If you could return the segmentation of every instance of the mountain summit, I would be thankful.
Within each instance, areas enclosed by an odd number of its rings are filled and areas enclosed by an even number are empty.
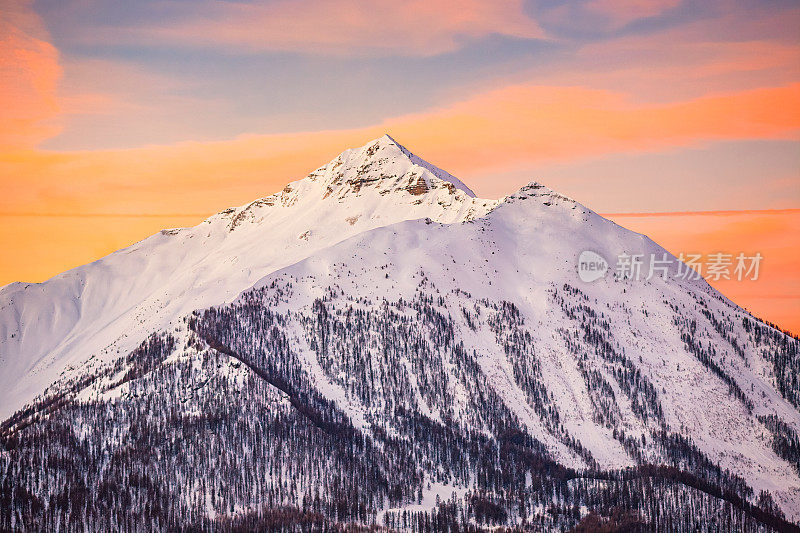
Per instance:
[[[312,176],[322,175],[332,194],[336,187],[344,187],[343,192],[358,192],[362,186],[376,185],[380,191],[403,190],[413,195],[422,195],[430,190],[445,187],[449,193],[455,194],[457,189],[473,199],[476,195],[457,178],[414,155],[387,134],[380,138],[357,149],[345,151],[327,165],[317,170]]]
[[[25,529],[260,529],[342,528],[346,524],[424,531],[509,526],[539,530],[565,530],[578,526],[670,531],[795,530],[800,513],[800,341],[751,316],[703,282],[680,274],[686,267],[656,243],[535,182],[498,201],[477,199],[462,183],[385,136],[341,155],[278,193],[214,215],[196,227],[162,232],[129,248],[39,284],[12,284],[0,290],[0,403],[2,407],[0,477],[4,505],[0,528]],[[600,264],[622,257],[643,257],[642,272],[658,268],[659,275],[632,276],[605,270],[585,283],[578,274],[586,253]]]

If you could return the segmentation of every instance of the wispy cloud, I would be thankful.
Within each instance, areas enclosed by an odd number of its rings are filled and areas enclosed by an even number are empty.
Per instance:
[[[56,48],[46,40],[46,32],[38,16],[32,11],[29,2],[11,0],[0,5],[0,103],[0,150],[11,147],[32,146],[58,132],[60,127],[54,121],[60,111],[56,97],[57,83],[61,75]]]
[[[623,27],[633,21],[653,17],[662,13],[681,4],[682,0],[590,0],[581,7],[587,11],[595,13],[600,15],[611,23],[612,27],[617,28]]]
[[[387,121],[386,126],[403,137],[413,139],[416,146],[429,147],[436,159],[452,169],[483,168],[499,165],[509,166],[624,152],[655,151],[726,139],[796,139],[800,129],[800,83],[782,87],[766,88],[663,104],[634,104],[623,94],[577,87],[543,87],[535,85],[517,85],[482,94],[437,111]],[[458,132],[458,136],[446,135],[446,131]]]
[[[366,128],[276,135],[252,135],[225,142],[196,142],[128,150],[72,152],[27,152],[0,155],[0,173],[6,193],[0,201],[2,211],[51,212],[92,212],[101,204],[110,212],[178,212],[217,211],[223,203],[242,203],[282,187],[288,179],[304,176],[315,162],[321,165],[345,147],[357,145],[388,131],[429,159],[459,174],[491,173],[556,160],[573,160],[606,154],[663,150],[727,139],[797,139],[800,128],[800,83],[784,87],[775,87],[695,99],[678,103],[641,105],[627,101],[625,95],[576,87],[547,87],[520,85],[484,93],[440,109],[388,119],[381,124]],[[27,176],[21,183],[15,176]]]
[[[714,0],[698,20],[692,19],[690,6],[669,1],[607,0],[564,4],[587,15],[592,25],[617,12],[660,20],[644,29],[610,32],[594,38],[546,34],[537,23],[548,10],[534,3],[470,1],[363,2],[352,0],[277,2],[169,2],[150,0],[129,8],[106,0],[87,3],[76,0],[64,0],[65,7],[48,15],[62,52],[64,75],[59,94],[65,131],[46,146],[65,149],[130,147],[193,140],[227,139],[239,134],[324,129],[365,125],[438,105],[442,107],[475,95],[513,85],[578,86],[624,94],[630,102],[683,101],[701,96],[790,84],[800,77],[800,44],[782,28],[800,23],[800,10],[789,8],[738,10]]]
[[[375,55],[432,55],[455,50],[470,40],[497,34],[530,39],[544,39],[542,28],[525,12],[523,0],[496,2],[481,0],[413,0],[402,2],[390,0],[281,0],[267,3],[231,2],[192,2],[187,11],[160,22],[121,28],[100,27],[97,34],[86,37],[87,41],[107,40],[116,44],[127,43],[197,47],[222,47],[240,51],[287,51],[328,55],[352,54]]]
[[[720,210],[698,211],[647,212],[630,212],[608,213],[602,213],[602,216],[613,218],[638,218],[661,217],[680,217],[703,216],[731,216],[754,215],[793,215],[800,214],[800,208],[790,208],[786,209],[762,209],[740,210]]]

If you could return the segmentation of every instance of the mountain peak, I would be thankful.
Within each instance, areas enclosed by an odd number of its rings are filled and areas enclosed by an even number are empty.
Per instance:
[[[393,138],[387,133],[379,138],[372,141],[367,144],[371,144],[376,142],[382,145],[392,145],[396,146],[402,150],[407,152],[407,149],[401,145]]]
[[[373,140],[360,147],[346,150],[326,165],[316,170],[308,177],[315,178],[322,178],[327,187],[326,196],[336,194],[340,197],[360,194],[363,188],[376,188],[383,194],[395,191],[404,191],[414,196],[421,195],[436,189],[446,189],[450,195],[460,191],[468,197],[475,198],[474,192],[456,177],[415,155],[389,135],[385,134],[381,137]]]
[[[503,203],[512,203],[517,200],[524,200],[528,198],[539,198],[549,206],[552,202],[559,203],[566,203],[570,205],[579,204],[575,200],[559,193],[539,182],[534,180],[530,182],[511,195],[507,196],[503,199]]]
[[[456,177],[415,155],[389,135],[385,134],[359,147],[347,149],[323,166],[319,167],[304,178],[287,184],[281,191],[239,207],[231,207],[212,216],[208,221],[223,219],[232,231],[246,221],[256,221],[275,206],[290,208],[299,203],[305,209],[316,209],[316,201],[347,203],[353,208],[362,209],[365,201],[379,211],[415,206],[405,214],[420,210],[421,218],[431,214],[444,216],[444,221],[467,219],[483,214],[496,205],[496,201],[480,199]],[[424,206],[436,206],[432,213],[425,210]],[[388,213],[375,213],[379,218]]]

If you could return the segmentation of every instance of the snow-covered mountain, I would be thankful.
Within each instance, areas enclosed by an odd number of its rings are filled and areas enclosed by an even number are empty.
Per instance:
[[[92,355],[101,358],[132,350],[151,332],[165,327],[173,320],[196,309],[227,302],[267,274],[363,231],[405,220],[427,217],[442,223],[454,223],[482,216],[496,205],[496,201],[479,199],[458,179],[411,154],[387,135],[361,148],[346,151],[302,180],[290,183],[282,191],[238,208],[226,209],[193,228],[166,230],[85,266],[73,269],[40,284],[13,283],[0,290],[0,419],[7,416],[40,393],[66,369],[80,364]]]
[[[686,267],[648,238],[620,227],[536,182],[499,201],[480,200],[458,179],[421,160],[387,136],[340,156],[277,194],[215,215],[194,228],[167,231],[41,284],[11,284],[0,291],[0,399],[1,417],[0,487],[5,487],[0,527],[112,527],[126,520],[133,528],[195,526],[207,529],[347,522],[423,530],[462,525],[501,524],[559,529],[608,521],[646,529],[791,530],[800,518],[800,342],[749,315],[700,280],[680,275]],[[622,254],[643,256],[642,272],[647,274],[655,257],[666,267],[647,279],[614,275],[613,260]],[[610,271],[593,282],[580,281],[577,263],[586,250],[613,264]]]

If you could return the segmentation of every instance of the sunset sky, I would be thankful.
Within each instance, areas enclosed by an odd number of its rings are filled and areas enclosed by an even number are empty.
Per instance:
[[[0,282],[40,281],[141,239],[163,227],[194,225],[214,212],[273,193],[346,149],[387,133],[424,158],[458,176],[480,196],[498,198],[535,179],[634,230],[645,233],[674,253],[762,253],[760,280],[716,284],[734,302],[794,333],[800,333],[800,4],[796,1],[587,0],[583,1],[315,0],[271,1],[147,0],[131,2],[104,0],[1,1],[0,12]]]

